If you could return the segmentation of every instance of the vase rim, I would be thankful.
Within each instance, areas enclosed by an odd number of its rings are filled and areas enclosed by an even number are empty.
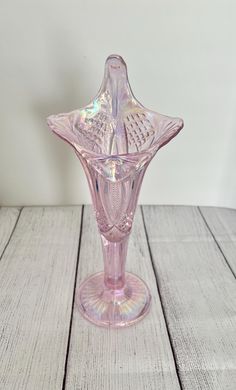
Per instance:
[[[83,147],[79,144],[75,142],[70,142],[67,138],[60,134],[54,129],[53,122],[53,118],[57,117],[57,115],[50,115],[47,119],[47,123],[52,132],[60,138],[65,141],[75,149],[75,151],[82,155],[84,154],[92,158],[96,159],[125,158],[134,157],[132,158],[148,155],[152,155],[169,142],[178,134],[183,127],[185,122],[180,118],[166,117],[170,119],[170,120],[175,121],[178,126],[178,130],[170,137],[162,143],[160,143],[157,141],[153,143],[150,147],[141,151],[133,152],[121,153],[111,154],[101,153],[97,153]],[[72,114],[75,110],[69,113],[65,113],[65,115]],[[63,115],[62,113],[58,115]]]
[[[183,127],[183,120],[179,118],[167,116],[146,108],[134,95],[130,86],[128,77],[127,66],[123,58],[117,54],[111,54],[105,61],[104,75],[100,89],[93,99],[86,105],[81,108],[72,110],[70,112],[51,115],[47,118],[47,122],[50,129],[62,139],[66,141],[80,154],[86,154],[87,157],[104,159],[109,158],[136,158],[141,156],[152,155],[176,136]]]

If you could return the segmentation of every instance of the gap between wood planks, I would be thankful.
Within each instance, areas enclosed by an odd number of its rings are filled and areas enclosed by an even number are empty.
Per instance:
[[[0,256],[0,262],[10,242],[15,230],[20,217],[21,213],[23,209],[23,207],[20,207],[19,209],[19,213],[17,217],[11,233],[12,234],[10,234],[8,239]],[[0,208],[1,210],[1,206]]]
[[[66,385],[67,367],[68,363],[68,359],[70,348],[71,334],[73,318],[74,306],[76,289],[79,261],[80,252],[82,236],[83,226],[84,209],[84,205],[82,205],[81,214],[80,232],[79,239],[78,250],[77,255],[77,259],[75,271],[75,275],[73,293],[71,309],[70,323],[69,327],[68,340],[66,354],[64,369],[64,373],[62,386],[62,390],[65,390]]]
[[[166,314],[165,309],[163,303],[162,296],[159,287],[158,276],[153,259],[153,257],[150,245],[144,217],[143,206],[140,206],[141,210],[143,224],[149,253],[153,270],[155,276],[156,282],[157,291],[159,296],[160,301],[164,319],[166,327],[170,345],[172,353],[176,371],[177,376],[179,384],[181,390],[183,390],[182,384],[181,382],[179,369],[177,361],[177,357],[174,348],[173,344],[173,340],[172,340],[169,328]]]
[[[206,226],[214,240],[214,242],[215,242],[227,265],[229,269],[232,273],[236,279],[236,275],[234,271],[228,261],[221,247],[219,242],[217,241],[216,237],[210,227],[199,206],[197,206],[197,208]]]

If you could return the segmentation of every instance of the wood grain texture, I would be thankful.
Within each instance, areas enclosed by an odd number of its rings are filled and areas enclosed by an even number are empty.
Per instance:
[[[20,208],[10,207],[4,207],[0,208],[0,259],[3,253],[10,238],[13,230],[17,221],[20,212]]]
[[[154,390],[161,389],[172,390],[179,389],[179,384],[161,307],[147,245],[140,209],[138,209],[130,241],[127,265],[127,270],[136,273],[146,280],[151,290],[153,300],[150,313],[142,322],[125,329],[108,329],[96,327],[82,318],[75,305],[73,314],[72,329],[66,381],[66,389],[88,390]],[[83,230],[79,263],[77,286],[89,275],[103,269],[102,254],[100,240],[91,208],[85,206]]]
[[[228,262],[235,276],[236,276],[236,210],[232,209],[222,208],[200,207],[201,212],[209,227],[216,240],[227,259],[227,263]]]
[[[54,208],[24,208],[22,212],[15,230],[0,263],[0,284],[1,288],[0,301],[0,389],[9,390],[60,390],[62,386],[71,312],[80,227],[81,207],[56,207]]]
[[[162,207],[144,207],[144,214],[149,240],[165,314],[176,357],[178,369],[183,389],[192,390],[203,389],[212,390],[236,390],[236,287],[235,280],[221,253],[209,231],[197,208],[193,207],[184,207],[164,206]]]

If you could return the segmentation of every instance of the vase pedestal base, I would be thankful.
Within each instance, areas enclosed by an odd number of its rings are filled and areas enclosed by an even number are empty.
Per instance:
[[[82,315],[91,322],[99,326],[116,328],[129,326],[141,320],[148,312],[150,307],[151,297],[149,290],[145,283],[140,278],[133,274],[129,273],[125,273],[126,281],[125,286],[121,289],[114,290],[108,289],[104,283],[104,273],[102,272],[93,275],[86,279],[81,285],[76,293],[76,303]]]

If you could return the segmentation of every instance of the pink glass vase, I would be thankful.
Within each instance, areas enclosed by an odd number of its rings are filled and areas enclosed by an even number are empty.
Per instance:
[[[73,147],[85,171],[90,189],[97,222],[101,238],[104,261],[104,272],[92,275],[83,282],[76,294],[76,299],[80,311],[86,319],[98,325],[112,327],[122,327],[130,325],[142,319],[147,313],[150,306],[151,297],[147,286],[138,276],[125,272],[125,267],[128,243],[140,189],[145,171],[156,152],[179,132],[183,126],[183,121],[178,118],[167,117],[145,108],[137,101],[132,92],[129,84],[126,65],[123,59],[117,55],[110,55],[106,61],[104,78],[100,89],[96,97],[86,107],[67,113],[52,115],[48,118],[48,124],[51,130]]]

